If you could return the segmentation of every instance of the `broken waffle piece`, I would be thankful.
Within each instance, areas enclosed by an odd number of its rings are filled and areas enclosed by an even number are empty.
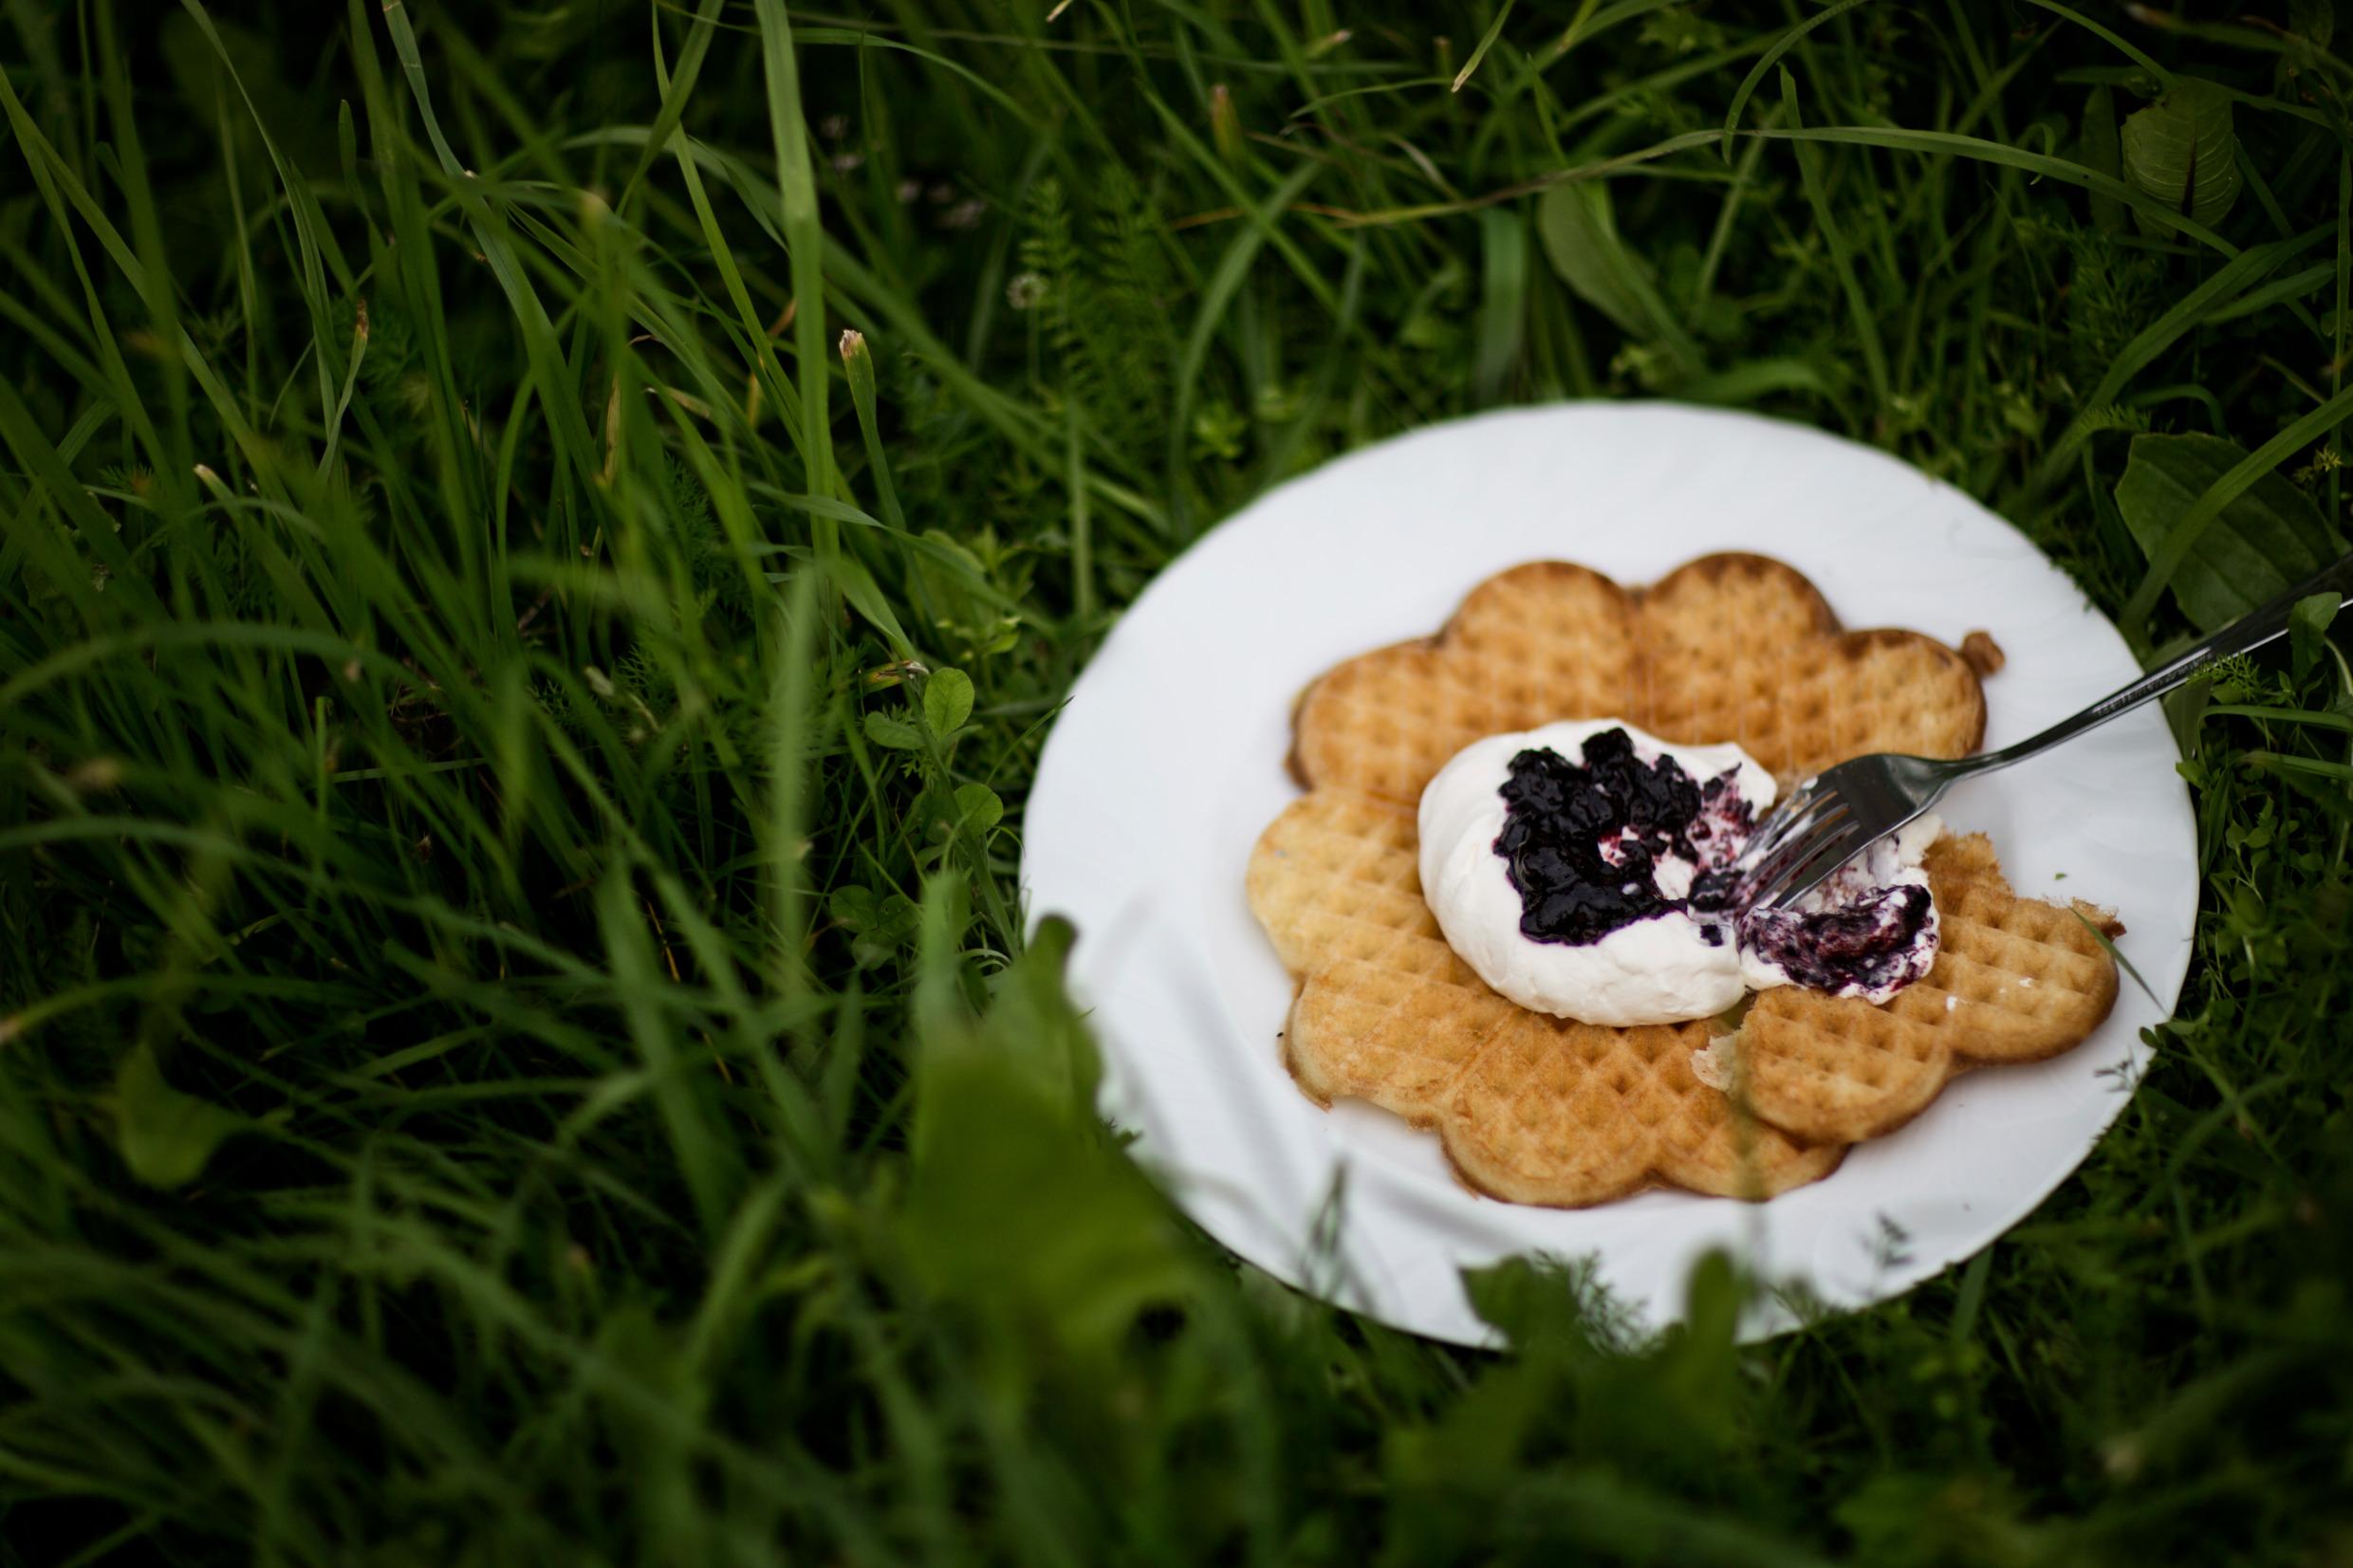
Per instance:
[[[1928,975],[1881,1005],[1782,986],[1755,1000],[1732,1045],[1701,1022],[1611,1028],[1529,1011],[1495,993],[1449,946],[1422,895],[1416,806],[1430,778],[1471,741],[1563,720],[1619,718],[1678,745],[1734,741],[1785,783],[1867,751],[1957,757],[1976,748],[1986,723],[1979,672],[1999,666],[1989,637],[1964,655],[1918,632],[1842,630],[1823,597],[1793,568],[1755,555],[1727,554],[1695,560],[1647,589],[1629,589],[1579,565],[1537,562],[1480,582],[1438,635],[1345,660],[1307,688],[1295,710],[1290,768],[1306,790],[1260,837],[1246,876],[1251,905],[1299,986],[1282,1042],[1289,1072],[1318,1102],[1358,1098],[1435,1131],[1466,1183],[1509,1201],[1572,1207],[1602,1203],[1654,1185],[1760,1199],[1828,1174],[1851,1141],[1899,1126],[1966,1064],[2047,1057],[2082,1040],[2114,1002],[2114,966],[2076,912],[2016,897],[1981,838],[1938,842],[1927,858],[1945,947]]]
[[[2111,1011],[2119,988],[2116,966],[2095,931],[2103,913],[2020,897],[2010,888],[1983,834],[1938,840],[1925,861],[1943,929],[1938,955],[1928,975],[1881,1006],[1790,987],[1761,993],[1747,1012],[1738,1042],[1750,1102],[1760,1117],[1802,1138],[1852,1142],[1892,1132],[1918,1114],[1957,1073],[1976,1064],[2042,1061],[2079,1044]]]

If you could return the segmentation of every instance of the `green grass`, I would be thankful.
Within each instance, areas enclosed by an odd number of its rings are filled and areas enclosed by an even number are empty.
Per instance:
[[[2010,515],[2149,651],[2182,635],[2262,507],[2343,548],[2349,70],[2314,44],[2325,5],[1558,1],[1340,13],[1327,0],[873,5],[788,16],[781,0],[176,8],[18,0],[0,17],[0,1561],[766,1562],[2335,1562],[2353,1553],[2353,1040],[2347,1025],[2346,669],[2312,639],[2181,706],[2207,889],[2191,982],[2137,1097],[2080,1174],[2003,1242],[1903,1300],[1744,1351],[1730,1341],[1739,1281],[1703,1269],[1689,1328],[1629,1345],[1571,1279],[1507,1270],[1482,1295],[1523,1347],[1503,1358],[1428,1346],[1295,1297],[1186,1228],[1091,1116],[1092,1054],[1056,983],[1060,936],[1024,948],[1014,880],[1024,790],[1058,700],[1121,607],[1197,534],[1263,489],[1370,439],[1499,402],[1655,394],[1752,406],[1881,444]],[[2179,72],[2230,88],[2240,190],[2220,214],[2117,163],[2112,125]],[[2149,532],[2113,497],[2136,433],[2213,433],[2236,443]]]

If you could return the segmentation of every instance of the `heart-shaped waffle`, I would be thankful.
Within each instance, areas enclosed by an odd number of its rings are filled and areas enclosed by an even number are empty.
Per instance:
[[[1931,972],[1881,1006],[1788,986],[1759,994],[1746,1016],[1736,1047],[1751,1105],[1760,1116],[1801,1136],[1849,1143],[1893,1131],[1921,1111],[1955,1075],[1975,1064],[2041,1061],[2079,1044],[2108,1014],[2119,991],[2116,966],[2098,937],[2122,933],[2113,914],[2082,903],[2068,908],[2015,895],[1983,834],[1939,839],[1924,860],[1941,925],[1937,955]]]
[[[1692,1053],[1710,1040],[1705,1024],[1616,1029],[1537,1015],[1492,993],[1447,945],[1419,893],[1414,807],[1427,780],[1461,747],[1482,736],[1571,718],[1621,717],[1671,742],[1735,741],[1786,780],[1872,750],[1963,756],[1982,739],[1985,707],[1975,669],[1950,647],[1912,631],[1843,632],[1819,592],[1796,570],[1760,556],[1729,553],[1693,561],[1647,590],[1629,590],[1584,567],[1547,562],[1516,567],[1480,583],[1436,637],[1378,650],[1342,664],[1308,688],[1296,711],[1292,769],[1309,791],[1262,835],[1248,871],[1251,904],[1301,987],[1285,1035],[1285,1058],[1301,1085],[1319,1101],[1358,1097],[1438,1131],[1455,1166],[1472,1184],[1514,1201],[1583,1207],[1658,1182],[1709,1193],[1762,1197],[1820,1177],[1836,1165],[1848,1134],[1812,1135],[1806,1118],[1763,1126],[1693,1074]],[[1994,1049],[1959,1044],[1977,1021],[2000,1022],[1985,1009],[1941,1039],[1946,1061],[1992,1059]],[[1770,1078],[1786,1047],[1758,1037],[1750,1046],[1750,1072]],[[1992,975],[2011,950],[1989,943],[1983,962]],[[1916,1091],[1931,1070],[1918,1068],[1901,1082]],[[1855,1060],[1856,1076],[1896,1075]],[[1912,1111],[1951,1075],[1941,1067]],[[1802,1096],[1794,1069],[1776,1080]],[[1836,1079],[1826,1055],[1814,1067]]]

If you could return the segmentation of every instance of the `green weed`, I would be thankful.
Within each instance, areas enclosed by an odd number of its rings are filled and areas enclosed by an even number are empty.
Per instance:
[[[1012,877],[1026,784],[1060,697],[1106,626],[1173,554],[1267,486],[1368,440],[1493,403],[1648,393],[1755,407],[1875,442],[2003,509],[2153,654],[2245,595],[2230,563],[2342,552],[2353,155],[2332,7],[1538,0],[1466,9],[888,0],[845,15],[780,3],[0,7],[0,1560],[2001,1563],[2341,1560],[2353,1546],[2353,1119],[2345,1019],[2353,684],[2315,606],[2288,648],[2177,706],[2207,888],[2189,987],[2131,1104],[2080,1174],[2003,1242],[1903,1300],[1745,1350],[1731,1340],[1744,1282],[1703,1266],[1684,1328],[1640,1341],[1580,1273],[1512,1264],[1475,1284],[1513,1356],[1434,1348],[1292,1295],[1187,1229],[1092,1115],[1093,1047],[1057,983],[1068,932],[1026,934]]]

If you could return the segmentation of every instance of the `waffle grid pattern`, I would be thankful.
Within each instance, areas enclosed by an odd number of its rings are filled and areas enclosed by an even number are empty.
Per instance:
[[[1295,801],[1260,838],[1247,878],[1252,903],[1288,967],[1305,977],[1286,1029],[1285,1056],[1294,1077],[1316,1098],[1361,1098],[1439,1133],[1450,1158],[1471,1185],[1513,1201],[1582,1207],[1659,1182],[1722,1195],[1764,1196],[1828,1172],[1843,1151],[1837,1145],[1811,1147],[1765,1127],[1740,1126],[1730,1102],[1691,1075],[1690,1053],[1708,1040],[1703,1024],[1619,1029],[1551,1019],[1521,1008],[1490,991],[1448,949],[1418,893],[1412,812],[1361,791],[1325,788]]]
[[[1584,568],[1546,562],[1515,567],[1480,584],[1436,638],[1378,650],[1342,664],[1308,688],[1298,711],[1293,765],[1304,785],[1345,784],[1410,803],[1440,766],[1470,740],[1567,717],[1621,716],[1667,740],[1703,744],[1735,739],[1776,774],[1788,779],[1869,749],[1897,749],[1936,756],[1964,756],[1983,736],[1982,691],[1972,666],[1944,643],[1906,630],[1843,631],[1815,588],[1790,567],[1759,556],[1731,554],[1700,558],[1639,594]]]
[[[1292,766],[1308,791],[1262,834],[1247,873],[1250,903],[1300,986],[1285,1033],[1285,1059],[1303,1088],[1320,1101],[1359,1097],[1437,1132],[1457,1170],[1471,1185],[1511,1201],[1583,1207],[1659,1183],[1724,1196],[1766,1197],[1828,1173],[1851,1141],[1901,1124],[1968,1063],[2047,1057],[2080,1041],[2114,1000],[2115,968],[2074,913],[2012,895],[1981,837],[1939,843],[1930,860],[1944,938],[1936,968],[1884,1007],[1783,987],[1757,999],[1738,1038],[1750,1116],[1693,1074],[1692,1054],[1710,1040],[1705,1024],[1617,1030],[1533,1014],[1491,992],[1446,944],[1418,890],[1414,806],[1430,775],[1471,739],[1564,718],[1621,715],[1673,741],[1736,740],[1786,780],[1870,749],[1962,756],[1982,739],[1985,704],[1973,666],[1941,643],[1903,630],[1843,633],[1821,595],[1795,570],[1757,556],[1724,554],[1690,563],[1647,591],[1629,591],[1587,569],[1550,562],[1517,567],[1480,583],[1437,638],[1381,649],[1342,664],[1308,689],[1297,711]]]
[[[1803,1136],[1851,1142],[1891,1132],[1923,1110],[1953,1077],[1975,1064],[2041,1061],[2074,1046],[2105,1018],[2117,996],[2117,971],[2093,929],[2120,930],[2105,913],[2021,898],[2010,890],[1984,836],[1973,835],[1932,845],[1927,863],[1942,932],[1938,955],[1931,973],[1881,1007],[1789,987],[1762,994],[1751,1008],[1739,1037],[1750,1096],[1758,1115]]]

